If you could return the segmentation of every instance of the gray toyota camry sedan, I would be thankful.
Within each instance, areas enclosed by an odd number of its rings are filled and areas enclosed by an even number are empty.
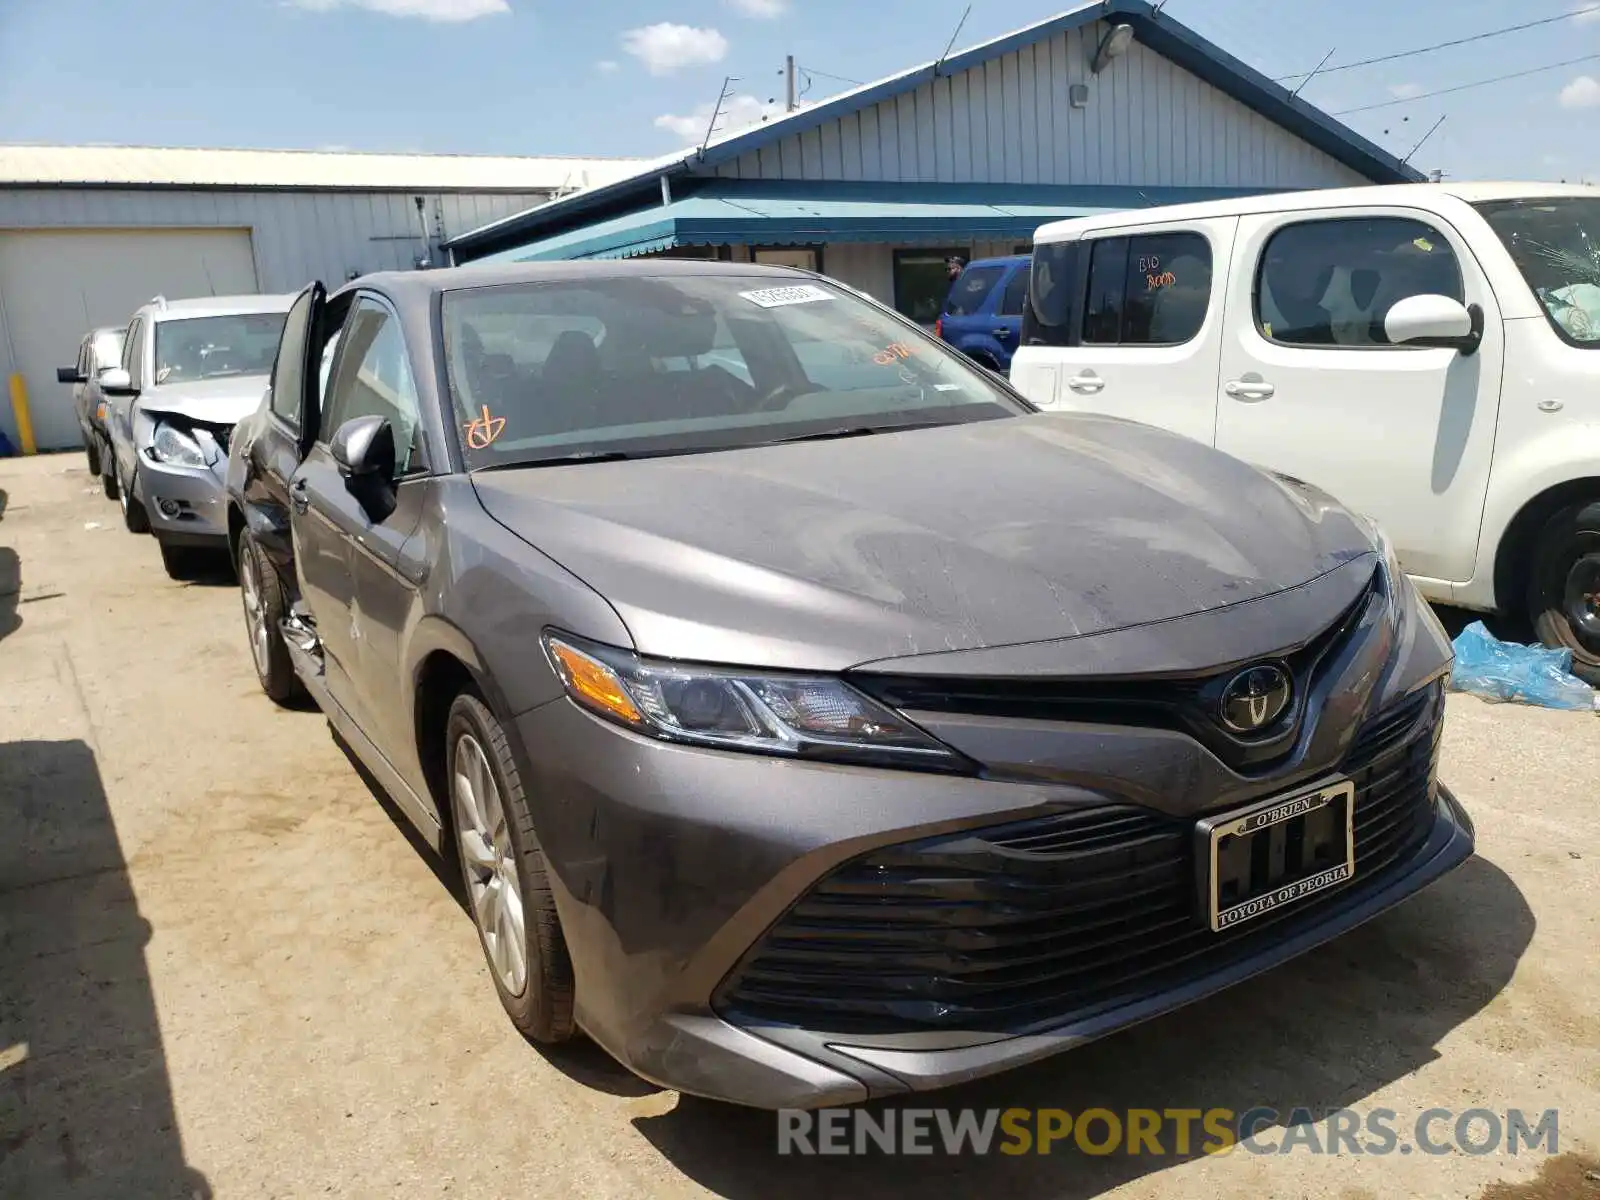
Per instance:
[[[1435,775],[1451,647],[1376,528],[1319,491],[1166,432],[1106,416],[1044,413],[894,312],[827,278],[782,268],[659,260],[494,266],[369,276],[330,294],[313,285],[293,304],[262,408],[235,431],[228,464],[229,520],[254,664],[274,699],[308,690],[341,737],[437,849],[458,861],[494,987],[517,1028],[546,1043],[583,1031],[641,1076],[691,1093],[767,1107],[833,1105],[950,1084],[1041,1058],[1251,978],[1397,904],[1472,854],[1472,824]]]

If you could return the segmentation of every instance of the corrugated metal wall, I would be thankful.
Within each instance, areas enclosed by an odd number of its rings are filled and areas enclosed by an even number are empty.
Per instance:
[[[1089,74],[1088,61],[1106,26],[1097,23],[1021,49],[755,151],[719,168],[719,174],[733,178],[1274,187],[1321,187],[1365,184],[1366,178],[1163,57],[1136,43],[1097,77]],[[1072,109],[1067,89],[1078,82],[1090,87],[1087,107]]]
[[[422,250],[414,196],[423,194],[430,232],[437,238],[440,221],[446,239],[543,202],[547,197],[540,193],[492,194],[367,193],[359,192],[51,189],[0,189],[0,229],[58,228],[225,227],[251,229],[260,288],[270,292],[296,290],[313,278],[342,283],[348,273],[412,268]],[[436,240],[432,248],[435,264],[442,264]]]

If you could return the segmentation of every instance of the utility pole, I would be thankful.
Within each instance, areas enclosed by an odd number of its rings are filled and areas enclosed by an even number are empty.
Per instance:
[[[793,112],[796,108],[796,69],[794,56],[791,54],[786,56],[785,74],[786,78],[786,112]]]

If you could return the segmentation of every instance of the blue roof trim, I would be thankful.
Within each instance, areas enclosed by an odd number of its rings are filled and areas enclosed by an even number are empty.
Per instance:
[[[789,136],[802,133],[908,91],[933,78],[956,74],[1024,47],[1103,19],[1125,21],[1133,26],[1140,42],[1376,183],[1421,182],[1424,175],[1206,39],[1143,0],[1094,0],[1057,16],[935,62],[919,66],[720,141],[705,149],[658,161],[632,177],[566,197],[452,239],[446,244],[466,262],[475,248],[493,250],[552,225],[570,226],[590,213],[645,203],[658,190],[660,178],[707,174],[721,164]]]
[[[1031,240],[1039,225],[1073,216],[1258,193],[1255,189],[975,184],[920,185],[729,181],[666,206],[656,206],[506,249],[479,261],[527,261],[625,257],[679,245],[784,245],[854,241],[908,243],[962,240]]]

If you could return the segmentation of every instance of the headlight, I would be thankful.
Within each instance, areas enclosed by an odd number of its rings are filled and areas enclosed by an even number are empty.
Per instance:
[[[175,465],[194,467],[204,467],[206,463],[205,457],[199,445],[191,435],[163,421],[157,421],[151,443],[151,451],[158,460]]]
[[[1392,543],[1377,522],[1362,515],[1359,519],[1367,529],[1374,548],[1379,553],[1383,582],[1391,617],[1397,620],[1403,610],[1403,603],[1406,590],[1412,586],[1402,569]]]
[[[967,760],[902,718],[835,677],[753,673],[643,659],[630,652],[548,633],[543,640],[551,661],[571,698],[591,711],[649,736],[692,744],[781,755],[938,770],[964,770]]]

